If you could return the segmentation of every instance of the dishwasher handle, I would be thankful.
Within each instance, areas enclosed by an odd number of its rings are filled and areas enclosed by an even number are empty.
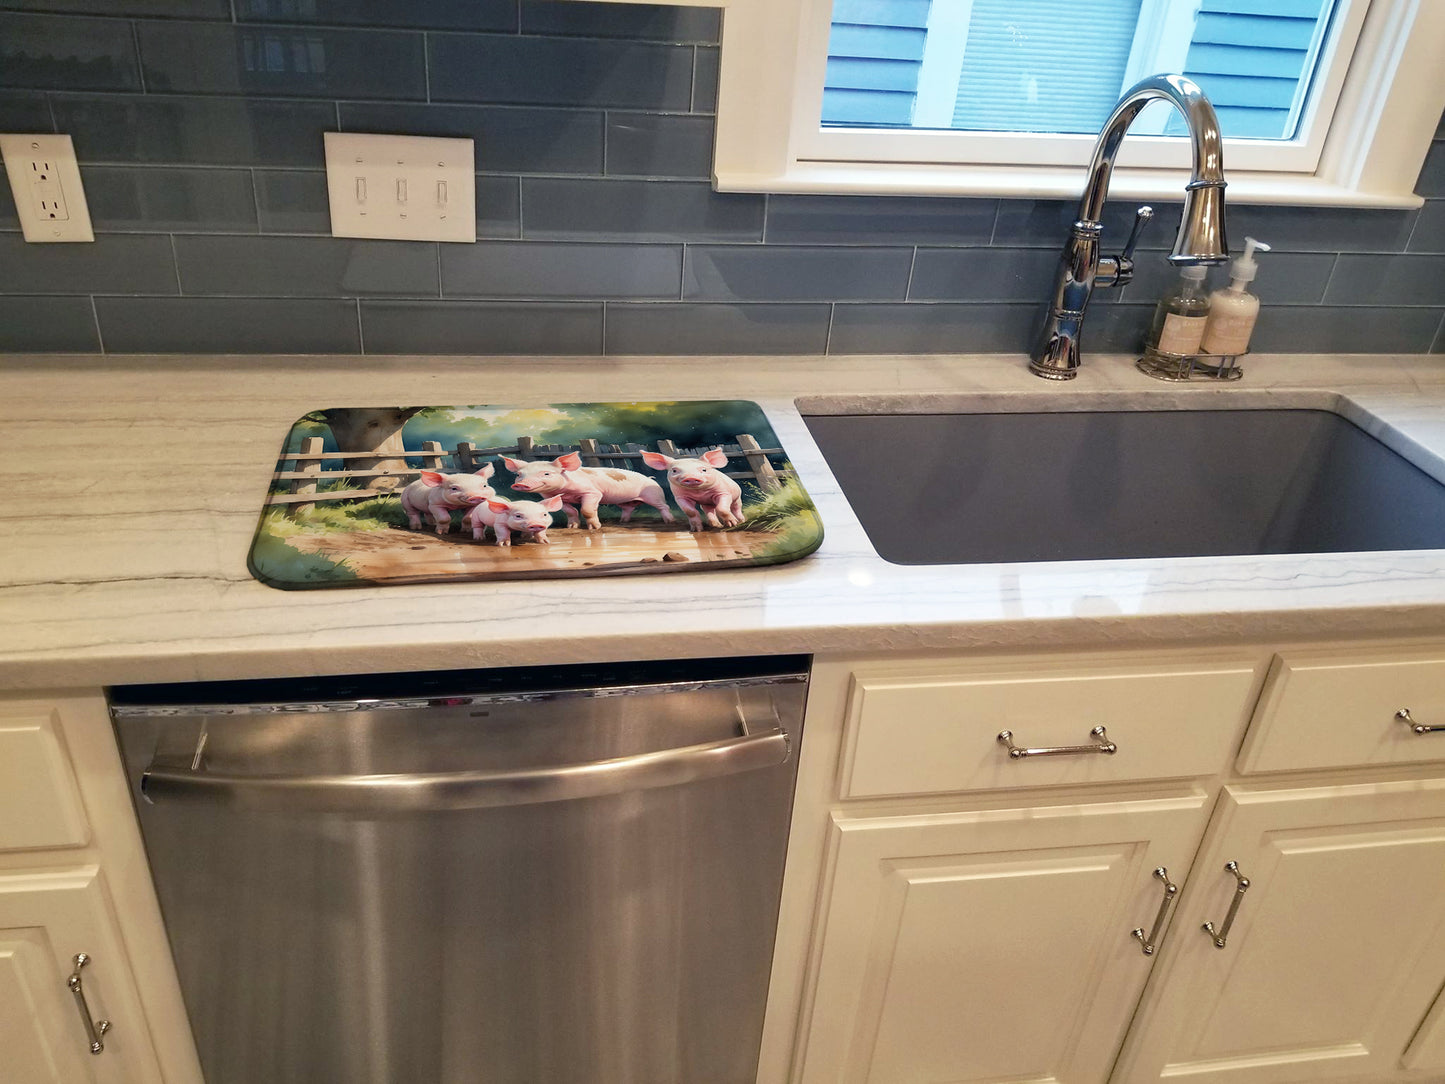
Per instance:
[[[779,726],[724,740],[597,761],[519,770],[353,775],[252,776],[192,769],[190,760],[156,759],[141,775],[140,788],[147,801],[204,800],[255,810],[368,814],[468,810],[572,800],[687,783],[781,765],[790,755],[789,735]]]

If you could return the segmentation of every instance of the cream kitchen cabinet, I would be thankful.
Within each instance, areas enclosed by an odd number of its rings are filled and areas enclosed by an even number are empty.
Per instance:
[[[765,1037],[762,1084],[1057,1081],[1066,1084],[1129,1084],[1184,1076],[1235,1081],[1445,1082],[1445,763],[1445,734],[1417,735],[1395,712],[1406,707],[1421,724],[1445,718],[1445,653],[1391,645],[1311,652],[1262,647],[1214,656],[1116,653],[1067,659],[840,660],[817,665],[799,782],[799,796],[773,992],[779,1007],[793,1006],[798,1025],[786,1042],[778,1028]],[[1005,748],[979,744],[1007,728],[1023,747],[1075,746],[1072,755],[1013,761]],[[1130,931],[1152,928],[1165,892],[1156,865],[1179,890],[1152,957]],[[1084,736],[1102,724],[1116,753],[1093,752]],[[1240,902],[1222,949],[1202,926],[1221,932],[1234,899]],[[1302,770],[1288,767],[1289,749],[1312,749]],[[1250,882],[1243,895],[1229,862]]]
[[[1116,1078],[1130,1083],[1175,1078],[1247,1082],[1295,1082],[1445,1078],[1438,1032],[1420,1028],[1445,984],[1445,778],[1286,788],[1233,785],[1226,788],[1193,872],[1156,980],[1160,996],[1141,1014]],[[1217,938],[1202,928],[1207,921],[1220,934],[1235,899],[1239,902],[1226,937]]]
[[[0,699],[0,1053],[0,1084],[201,1084],[199,1072],[103,698],[97,694]],[[68,984],[80,953],[88,959],[78,973],[85,1009]],[[109,1029],[92,1035],[87,1022],[108,1021]]]
[[[1169,798],[872,817],[834,816],[832,847],[834,866],[825,896],[817,990],[802,1058],[802,1081],[847,1084],[975,1080],[1101,1080],[1106,1076],[1148,974],[1149,959],[1128,931],[1151,926],[1164,889],[1152,870],[1189,862],[1208,814],[1206,797],[1198,793]]]
[[[0,873],[0,1051],[0,1081],[16,1084],[143,1084],[161,1077],[100,872],[92,865],[67,869]],[[66,979],[73,974],[79,975],[80,998],[71,993]],[[76,957],[83,952],[89,961],[77,969]]]

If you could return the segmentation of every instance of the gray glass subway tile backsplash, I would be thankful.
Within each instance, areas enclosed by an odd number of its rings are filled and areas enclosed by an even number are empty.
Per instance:
[[[597,175],[603,173],[604,111],[516,106],[480,106],[425,104],[408,105],[342,102],[340,106],[340,126],[345,131],[471,138],[475,141],[476,169],[490,173],[559,173]]]
[[[688,112],[691,101],[693,50],[686,46],[642,42],[496,35],[428,34],[428,67],[432,100],[524,104],[573,104]]]
[[[427,0],[418,4],[393,0],[234,0],[236,19],[242,22],[293,23],[422,29],[447,29],[489,31],[516,31],[518,27],[517,0]]]
[[[116,353],[355,353],[361,350],[355,300],[301,299],[122,298],[101,296],[93,299],[105,350]]]
[[[470,245],[445,245],[441,246],[442,294],[446,297],[477,298],[506,298],[673,299],[679,295],[683,248],[677,244],[613,244],[491,241]]]
[[[21,133],[32,132],[48,132],[54,129],[46,94],[39,92],[14,92],[0,91],[0,131]]]
[[[1071,200],[717,194],[709,182],[719,60],[720,13],[709,8],[507,0],[0,0],[0,131],[61,131],[74,137],[98,234],[94,245],[24,245],[8,190],[0,185],[0,351],[44,351],[646,354],[1024,351],[1034,334],[1055,253],[1077,205]],[[1264,302],[1255,347],[1280,351],[1445,349],[1445,123],[1421,173],[1419,212],[1231,206],[1229,232],[1237,247],[1247,233],[1274,244],[1257,284]],[[466,136],[476,140],[478,245],[332,240],[321,133],[339,130]],[[1178,207],[1156,206],[1161,221],[1143,235],[1136,282],[1090,312],[1089,341],[1095,350],[1136,349],[1159,293],[1175,280],[1164,259]],[[1106,235],[1123,237],[1134,205],[1118,199],[1107,208]]]
[[[369,352],[389,354],[507,354],[586,355],[602,352],[603,305],[597,304],[516,303],[465,301],[432,302],[368,301],[361,302],[362,326]]]
[[[86,297],[56,297],[0,296],[0,352],[95,352],[101,349],[91,299]]]
[[[40,294],[125,294],[158,295],[178,293],[178,285],[171,265],[171,241],[165,236],[99,235],[93,244],[81,243],[26,245],[20,232],[0,234],[0,269],[25,266],[25,281],[5,279],[7,286],[17,292]]]
[[[135,24],[147,89],[165,92],[337,98],[426,99],[427,85],[422,34],[396,31],[149,21]]]
[[[177,235],[174,239],[181,289],[189,295],[280,297],[399,296],[434,298],[440,291],[435,244],[324,237],[234,237]]]
[[[135,91],[143,89],[130,25],[127,21],[43,14],[0,13],[0,86],[27,88],[88,89]]]
[[[98,231],[124,231],[147,232],[186,230],[253,233],[257,231],[256,201],[249,169],[157,168],[96,166],[85,169],[84,182],[94,228]]]
[[[687,251],[683,281],[683,296],[691,300],[766,301],[902,300],[906,294],[914,254],[911,248],[807,246],[719,246],[693,245]]]
[[[159,95],[121,96],[54,94],[50,99],[58,131],[71,133],[80,163],[219,165],[259,165],[325,168],[321,154],[322,132],[336,128],[336,106],[331,102]]]

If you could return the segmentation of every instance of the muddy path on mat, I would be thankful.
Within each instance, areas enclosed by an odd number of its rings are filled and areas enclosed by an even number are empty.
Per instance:
[[[692,531],[605,525],[599,531],[553,528],[547,533],[551,544],[524,542],[505,547],[472,541],[469,532],[454,531],[447,535],[393,528],[367,531],[298,533],[285,540],[296,549],[346,561],[362,579],[383,582],[413,582],[440,579],[604,574],[625,569],[644,568],[660,572],[678,570],[681,565],[751,564],[751,551],[774,540],[773,533],[745,531]]]

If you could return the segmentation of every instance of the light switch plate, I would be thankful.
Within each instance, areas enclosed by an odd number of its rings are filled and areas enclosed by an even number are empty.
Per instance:
[[[26,242],[90,242],[95,239],[71,136],[50,134],[0,134],[0,149]]]
[[[332,236],[344,237],[467,242],[476,240],[474,143],[472,139],[324,132]]]

